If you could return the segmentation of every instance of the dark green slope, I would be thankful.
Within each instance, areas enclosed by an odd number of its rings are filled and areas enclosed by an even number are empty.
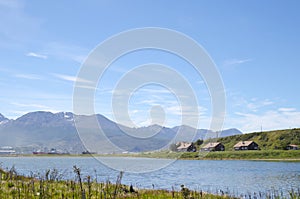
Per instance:
[[[284,130],[279,130],[263,132],[258,132],[246,134],[230,136],[229,137],[219,138],[218,141],[223,143],[225,146],[226,150],[233,150],[233,147],[237,142],[251,140],[256,142],[259,146],[261,150],[271,150],[278,149],[282,150],[287,148],[285,147],[290,144],[295,144],[300,146],[300,129],[288,129]]]

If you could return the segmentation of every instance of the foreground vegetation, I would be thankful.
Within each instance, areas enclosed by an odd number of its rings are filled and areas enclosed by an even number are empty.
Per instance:
[[[120,184],[124,173],[122,172],[118,175],[115,182],[111,183],[108,179],[106,182],[98,182],[97,177],[93,178],[90,176],[82,176],[80,169],[74,166],[74,172],[75,176],[74,180],[63,180],[62,175],[55,169],[46,171],[45,174],[33,174],[29,177],[18,175],[14,167],[7,171],[0,169],[0,199],[49,199],[65,199],[69,198],[76,199],[152,199],[233,199],[238,197],[233,195],[228,191],[218,190],[216,194],[210,194],[201,190],[195,191],[190,190],[182,185],[180,191],[176,191],[173,186],[171,190],[155,190],[145,189],[139,190],[131,186]],[[275,190],[267,192],[255,192],[252,194],[241,195],[237,198],[241,198],[249,199],[253,198],[260,199],[264,198],[271,199],[300,199],[300,187],[297,190],[293,189],[289,191],[287,195]]]
[[[199,198],[208,199],[221,199],[232,198],[234,197],[226,196],[224,192],[220,195],[216,195],[205,193],[201,191],[192,191],[182,185],[181,187],[181,191],[175,191],[173,187],[173,191],[163,190],[138,190],[134,187],[121,184],[123,173],[121,172],[114,183],[107,180],[106,182],[98,182],[96,177],[94,180],[91,176],[83,177],[80,172],[80,169],[74,166],[74,172],[75,176],[74,180],[62,180],[62,177],[56,169],[46,171],[44,175],[33,175],[29,177],[18,175],[14,167],[8,171],[4,171],[0,168],[0,199],[24,199],[22,198],[31,199],[44,199],[48,198],[55,199],[63,199],[67,198],[78,199],[125,199],[129,198],[146,199],[150,198],[157,199],[193,199]]]

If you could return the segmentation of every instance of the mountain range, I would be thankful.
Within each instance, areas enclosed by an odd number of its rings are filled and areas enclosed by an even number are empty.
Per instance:
[[[0,113],[0,146],[11,146],[23,153],[30,153],[34,150],[46,150],[53,148],[72,153],[80,153],[87,150],[99,153],[117,153],[127,151],[132,152],[153,151],[168,148],[170,144],[180,141],[195,141],[198,139],[204,139],[210,137],[224,137],[243,133],[236,129],[228,129],[218,133],[204,129],[196,129],[192,127],[184,125],[171,128],[155,125],[137,128],[133,128],[118,124],[99,114],[91,115],[76,115],[70,112],[64,112],[54,113],[42,111],[38,111],[28,113],[14,120],[6,118]]]

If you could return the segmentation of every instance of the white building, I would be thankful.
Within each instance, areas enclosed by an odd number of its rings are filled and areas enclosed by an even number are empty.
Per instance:
[[[16,154],[16,151],[12,148],[14,147],[7,146],[3,146],[5,147],[0,147],[0,155],[11,155]]]

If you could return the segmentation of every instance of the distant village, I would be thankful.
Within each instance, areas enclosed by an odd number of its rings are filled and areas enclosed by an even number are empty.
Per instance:
[[[42,150],[35,150],[31,153],[35,155],[42,154],[47,154],[51,155],[51,154],[55,155],[59,155],[70,154],[69,152],[58,150],[54,148],[53,148],[49,150],[46,149]],[[0,147],[0,155],[16,155],[23,154],[27,154],[29,153],[24,153],[20,151],[19,151],[13,147],[9,146],[2,146],[4,147]]]
[[[210,142],[206,143],[205,144],[203,140],[198,140],[195,142],[177,142],[176,144],[172,144],[170,147],[170,151],[177,152],[195,152],[199,151],[204,152],[225,151],[225,146],[220,142]],[[251,141],[241,141],[237,143],[233,146],[233,150],[235,151],[256,150],[260,150],[260,149],[259,145],[255,142],[250,140]],[[58,150],[54,148],[52,148],[49,150],[46,148],[42,150],[35,150],[31,153],[34,155],[68,155],[71,154],[67,151]],[[12,147],[10,146],[2,146],[4,147],[0,147],[0,155],[16,155],[23,154],[18,152]],[[300,149],[298,145],[291,144],[286,146],[285,150],[298,150]],[[81,154],[83,155],[87,155],[96,154],[96,152],[86,151],[82,151]]]
[[[173,144],[170,148],[171,151],[180,152],[196,152],[197,150],[196,144],[197,145],[201,145],[200,151],[205,151],[209,152],[218,151],[225,151],[225,146],[220,142],[212,142],[206,143],[203,147],[203,141],[201,140],[199,140],[194,143],[192,142],[179,142],[174,145]],[[260,150],[259,146],[256,142],[252,141],[240,141],[233,146],[233,150],[237,151],[252,150]],[[286,150],[299,150],[299,146],[297,145],[289,144],[291,145],[286,146]]]
[[[59,150],[55,148],[48,149],[46,148],[42,149],[34,150],[31,152],[23,152],[18,150],[13,147],[9,146],[4,146],[0,147],[0,155],[4,156],[7,155],[15,155],[30,154],[30,153],[34,155],[68,155],[72,154],[70,153],[66,150]],[[96,154],[96,152],[87,151],[83,151],[80,153],[84,155],[89,154]]]

